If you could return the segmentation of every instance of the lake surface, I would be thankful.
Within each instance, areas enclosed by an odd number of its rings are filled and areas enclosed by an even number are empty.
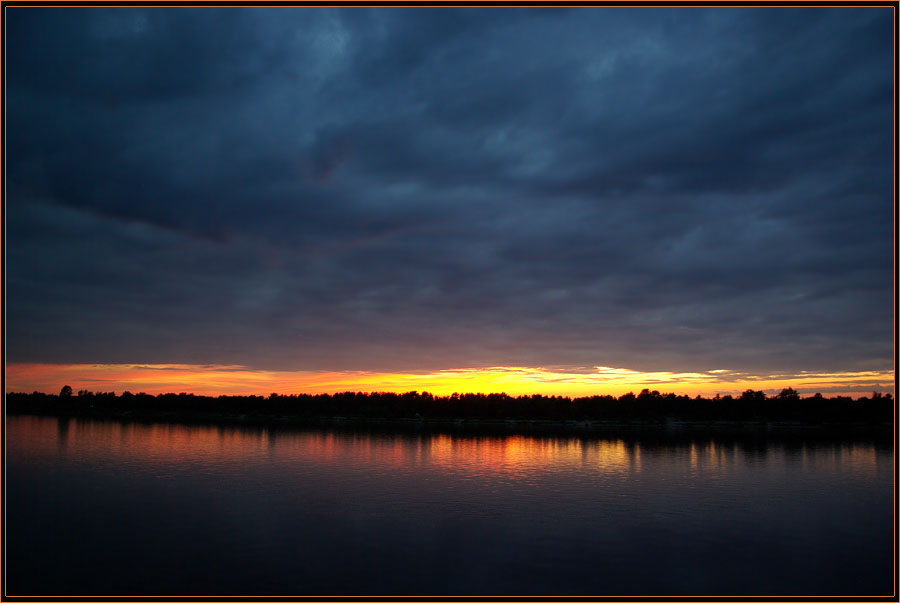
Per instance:
[[[878,595],[893,594],[893,448],[890,442],[663,438],[642,436],[615,439],[236,428],[13,416],[6,421],[7,583],[8,595],[318,595]]]

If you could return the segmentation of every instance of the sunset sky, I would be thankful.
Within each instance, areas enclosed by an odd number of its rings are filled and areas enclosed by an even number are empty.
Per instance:
[[[64,384],[96,391],[239,393],[417,390],[618,395],[643,388],[693,394],[793,387],[804,393],[894,391],[894,53],[893,8],[284,8],[7,8],[6,17],[6,391],[57,391]]]

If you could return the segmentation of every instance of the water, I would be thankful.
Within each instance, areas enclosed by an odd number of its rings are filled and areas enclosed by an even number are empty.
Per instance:
[[[502,436],[269,429],[129,423],[21,416],[6,418],[7,595],[645,595],[890,595],[893,591],[893,449],[890,443],[783,440],[768,441]]]

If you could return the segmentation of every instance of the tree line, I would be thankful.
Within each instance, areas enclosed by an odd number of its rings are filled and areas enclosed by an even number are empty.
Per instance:
[[[639,394],[628,393],[618,397],[599,395],[572,398],[564,396],[488,394],[472,393],[435,396],[428,392],[347,392],[331,394],[292,394],[203,396],[187,393],[147,394],[77,391],[66,385],[58,395],[37,392],[6,394],[6,408],[9,413],[87,414],[156,413],[221,413],[253,416],[386,418],[506,420],[515,419],[662,421],[666,420],[739,421],[892,422],[894,414],[894,401],[892,395],[875,392],[870,396],[857,398],[839,396],[826,398],[819,394],[803,397],[790,387],[771,397],[762,391],[747,390],[739,396],[692,397],[643,389]]]

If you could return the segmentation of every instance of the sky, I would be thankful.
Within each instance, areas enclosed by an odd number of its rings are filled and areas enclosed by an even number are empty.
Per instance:
[[[786,8],[595,7],[589,8],[188,7],[6,8],[6,391],[56,391],[65,383],[97,390],[238,392],[485,388],[548,393],[621,393],[647,384],[664,392],[739,391],[799,383],[801,391],[894,391],[894,13],[892,7]]]

